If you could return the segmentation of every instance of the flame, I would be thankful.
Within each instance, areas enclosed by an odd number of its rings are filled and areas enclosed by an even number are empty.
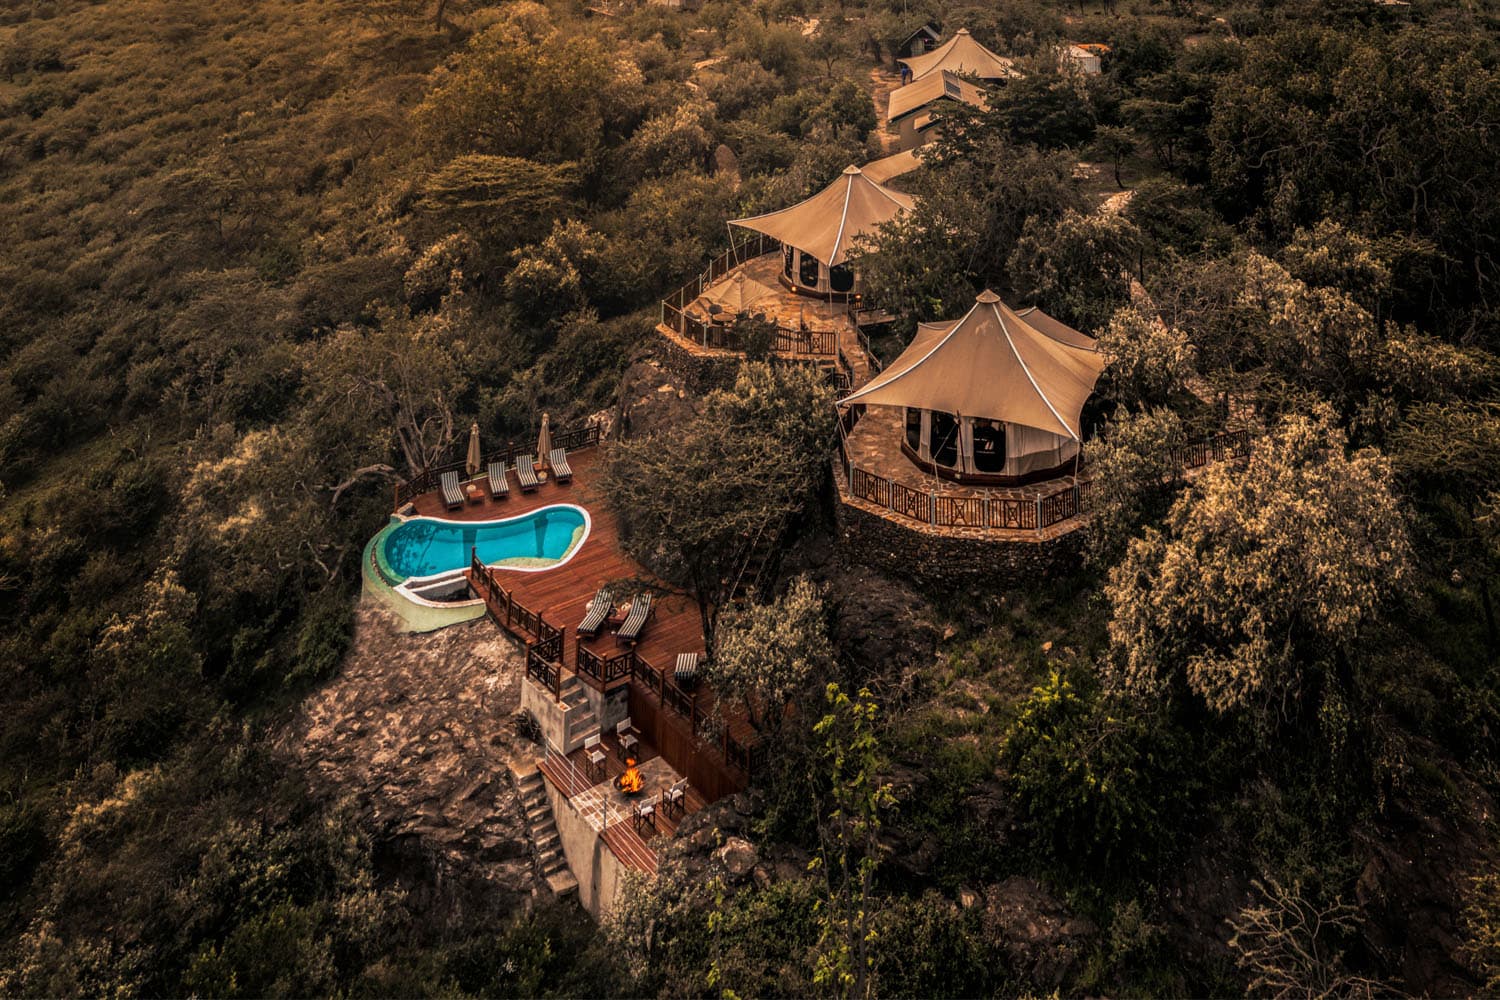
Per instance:
[[[638,768],[636,758],[630,757],[625,760],[626,767],[624,771],[617,779],[617,787],[626,794],[637,794],[643,789],[644,783]]]

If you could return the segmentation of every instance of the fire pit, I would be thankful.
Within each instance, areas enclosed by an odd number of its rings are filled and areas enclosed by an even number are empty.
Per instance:
[[[634,757],[627,757],[625,761],[625,769],[615,780],[616,788],[628,797],[638,795],[644,790],[644,782]]]

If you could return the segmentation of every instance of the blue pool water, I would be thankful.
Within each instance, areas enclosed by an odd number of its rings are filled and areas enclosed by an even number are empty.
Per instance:
[[[501,521],[464,523],[418,518],[407,521],[388,531],[382,545],[384,561],[392,572],[403,578],[425,577],[469,566],[471,550],[477,549],[478,558],[486,564],[503,563],[508,560],[527,560],[520,568],[546,568],[530,562],[534,560],[554,563],[563,558],[586,523],[584,512],[578,507],[559,505],[540,509],[525,515]]]

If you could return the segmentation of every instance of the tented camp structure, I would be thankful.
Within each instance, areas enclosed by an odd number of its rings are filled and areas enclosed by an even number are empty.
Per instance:
[[[804,201],[780,211],[733,221],[729,225],[750,229],[775,238],[783,244],[781,282],[793,291],[841,301],[858,292],[858,278],[846,263],[849,249],[862,237],[872,235],[878,226],[913,208],[912,197],[887,188],[865,176],[858,167],[849,166],[833,184]]]
[[[970,80],[948,70],[940,70],[895,91],[890,96],[887,112],[887,125],[898,130],[900,149],[909,150],[923,144],[933,138],[936,122],[934,114],[935,106],[946,101],[958,102],[980,108],[986,107],[986,95],[984,89]]]
[[[842,401],[842,407],[859,404],[900,408],[904,413],[901,451],[920,468],[946,479],[970,483],[1016,485],[1052,477],[1068,471],[1079,456],[1082,434],[1079,416],[1105,364],[1091,339],[1033,308],[1017,313],[992,292],[984,291],[967,314],[957,321],[920,325],[911,345],[881,374]]]
[[[967,29],[960,29],[947,42],[930,52],[899,59],[912,73],[912,85],[928,76],[945,71],[989,81],[1005,81],[1019,76],[1011,60],[994,53],[974,39]]]

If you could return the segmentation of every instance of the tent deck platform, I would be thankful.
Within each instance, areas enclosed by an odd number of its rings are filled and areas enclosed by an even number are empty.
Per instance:
[[[996,541],[1047,542],[1067,534],[1086,524],[1086,504],[1077,499],[1082,492],[1085,502],[1093,479],[1085,467],[1078,476],[1067,475],[1014,487],[986,486],[956,482],[936,476],[917,467],[901,450],[903,435],[900,410],[876,405],[865,412],[844,440],[844,467],[836,477],[840,501],[911,530],[941,537]]]

